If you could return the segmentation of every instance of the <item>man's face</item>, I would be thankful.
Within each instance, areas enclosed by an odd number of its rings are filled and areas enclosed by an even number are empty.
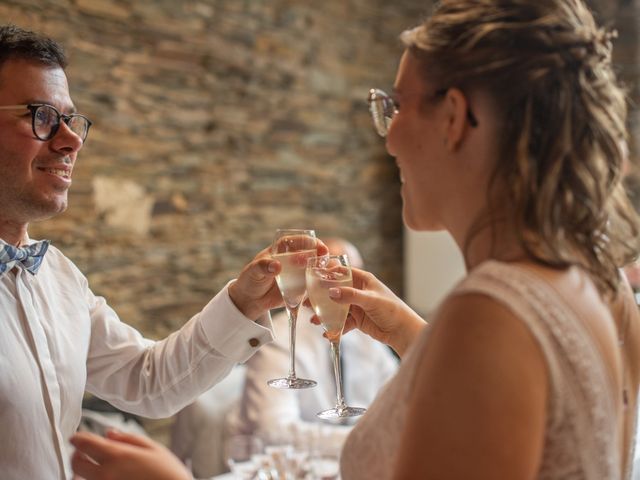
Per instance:
[[[27,110],[0,110],[0,221],[21,224],[50,217],[64,211],[67,205],[67,192],[71,184],[71,174],[78,152],[82,146],[82,140],[62,122],[55,136],[47,141],[41,141],[33,134],[31,113]],[[74,109],[69,93],[66,76],[63,69],[23,60],[8,60],[0,68],[0,106],[5,106],[34,103],[45,103],[53,106],[63,113],[72,113]]]

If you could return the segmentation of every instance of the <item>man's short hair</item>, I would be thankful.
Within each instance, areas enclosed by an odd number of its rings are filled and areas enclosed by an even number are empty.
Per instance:
[[[52,39],[37,33],[10,24],[8,25],[0,25],[0,68],[7,60],[18,59],[32,61],[44,64],[48,66],[65,68],[67,64],[66,56],[61,45]]]

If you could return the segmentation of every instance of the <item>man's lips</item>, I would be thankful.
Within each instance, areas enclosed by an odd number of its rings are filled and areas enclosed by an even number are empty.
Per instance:
[[[54,175],[65,180],[70,181],[72,173],[72,167],[68,165],[63,164],[61,165],[55,165],[46,167],[42,166],[36,167],[41,171]]]

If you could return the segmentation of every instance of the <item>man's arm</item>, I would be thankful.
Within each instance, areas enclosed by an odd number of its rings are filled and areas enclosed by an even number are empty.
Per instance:
[[[179,330],[163,340],[156,342],[146,339],[135,329],[123,323],[101,297],[96,297],[87,289],[88,300],[91,307],[92,334],[87,359],[87,390],[124,410],[149,417],[169,416],[185,406],[225,376],[235,364],[244,362],[261,346],[273,340],[268,314],[257,322],[244,316],[234,305],[225,288],[200,312]]]

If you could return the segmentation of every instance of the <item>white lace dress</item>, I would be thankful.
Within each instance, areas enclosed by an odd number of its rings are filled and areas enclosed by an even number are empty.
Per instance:
[[[525,323],[541,346],[550,372],[550,399],[543,456],[538,479],[589,480],[610,480],[623,478],[619,466],[620,450],[612,385],[598,350],[581,323],[554,290],[540,278],[521,267],[489,260],[477,267],[455,288],[454,293],[482,293],[504,304]],[[425,330],[406,354],[398,374],[388,383],[348,437],[343,449],[341,460],[342,479],[389,479],[397,457],[401,433],[405,424],[408,401],[416,374],[416,365],[428,339],[428,330]]]

